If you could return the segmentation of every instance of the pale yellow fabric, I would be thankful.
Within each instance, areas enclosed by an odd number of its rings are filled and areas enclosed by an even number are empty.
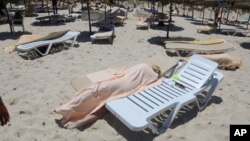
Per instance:
[[[92,73],[86,75],[89,79],[91,82],[95,83],[95,82],[107,80],[115,76],[117,71],[118,72],[119,72],[125,69],[126,68],[122,69],[113,69],[110,68],[96,72]]]
[[[201,40],[191,41],[192,44],[206,45],[217,44],[224,43],[224,40],[222,39],[207,39],[205,40]]]
[[[80,90],[80,89],[85,87],[92,83],[98,82],[110,79],[113,77],[114,77],[115,73],[116,72],[120,69],[113,69],[109,68],[111,69],[106,69],[91,73],[86,75],[80,76],[80,77],[75,79],[71,81],[71,84],[76,91]]]
[[[79,76],[79,77],[72,80],[71,83],[72,87],[77,91],[87,86],[92,83],[109,79],[113,77],[114,77],[115,72],[116,72],[125,68],[109,68],[102,70],[85,75],[86,74]],[[151,66],[157,66],[159,67],[161,72],[163,72],[169,69],[175,65],[177,64],[178,60],[177,58],[173,57],[157,55],[153,56],[152,57],[145,60],[145,63]],[[128,67],[127,65],[126,67]]]
[[[77,91],[81,90],[80,89],[85,87],[92,83],[90,79],[85,75],[84,75],[82,76],[81,76],[77,78],[72,80],[71,83],[72,87]]]

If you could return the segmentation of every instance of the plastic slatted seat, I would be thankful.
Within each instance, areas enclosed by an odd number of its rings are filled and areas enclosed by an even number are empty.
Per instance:
[[[201,111],[206,106],[212,94],[216,88],[223,78],[223,74],[217,71],[215,71],[218,65],[217,63],[211,61],[204,58],[200,56],[194,55],[178,74],[180,79],[172,79],[177,85],[170,85],[164,82],[159,85],[134,94],[123,98],[107,102],[105,107],[120,120],[130,129],[134,131],[141,131],[147,128],[152,129],[153,133],[158,134],[162,133],[169,127],[182,106],[184,106],[192,102],[196,101],[199,108]],[[173,109],[160,127],[158,127],[152,123],[152,119],[166,111]],[[211,86],[206,96],[202,102],[198,102],[197,95],[209,86]],[[179,86],[182,85],[182,87]]]

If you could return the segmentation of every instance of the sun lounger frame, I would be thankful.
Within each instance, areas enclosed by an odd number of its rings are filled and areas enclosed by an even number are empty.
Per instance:
[[[123,98],[115,100],[110,101],[106,103],[106,108],[116,117],[122,121],[127,127],[133,131],[141,131],[147,128],[151,129],[153,133],[158,135],[166,131],[169,127],[173,121],[180,109],[184,106],[192,102],[196,102],[199,110],[203,110],[207,105],[213,93],[218,85],[223,79],[223,74],[217,71],[216,70],[218,64],[197,55],[194,55],[188,63],[180,72],[179,74],[182,79],[178,80],[171,79],[185,87],[181,88],[175,85],[171,86],[165,83],[156,86]],[[163,113],[168,110],[172,110],[164,121],[162,125],[158,126],[151,120]],[[196,96],[207,88],[209,88],[205,97],[201,103]],[[201,79],[201,81],[191,75],[187,73],[193,69]],[[199,71],[203,73],[202,75],[198,73]],[[194,79],[198,83],[194,83]],[[193,79],[190,78],[193,77]]]
[[[16,48],[16,50],[23,52],[25,52],[33,50],[37,51],[40,55],[44,56],[49,54],[49,52],[54,44],[61,43],[63,43],[68,40],[72,40],[72,42],[70,46],[71,47],[73,47],[77,38],[80,33],[81,32],[76,32],[70,31],[66,33],[62,36],[56,39],[51,40],[37,41],[21,45],[18,45]],[[45,52],[44,53],[42,52],[37,48],[42,47],[44,46],[47,46],[47,48]]]

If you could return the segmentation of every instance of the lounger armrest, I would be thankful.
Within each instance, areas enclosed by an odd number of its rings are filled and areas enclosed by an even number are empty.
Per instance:
[[[224,76],[221,72],[217,71],[215,71],[211,77],[212,77],[205,85],[198,90],[196,91],[199,92],[200,92],[204,90],[210,86],[215,85],[215,87],[217,87],[219,83],[223,80]]]
[[[163,73],[165,77],[168,73],[169,75],[166,77],[171,77],[173,74],[177,72],[177,70],[178,70],[182,67],[183,63],[183,62],[180,61],[177,63],[169,69],[168,69],[163,72]]]

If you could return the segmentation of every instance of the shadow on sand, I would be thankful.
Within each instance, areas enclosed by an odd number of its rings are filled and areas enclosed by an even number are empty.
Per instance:
[[[201,23],[203,22],[201,21],[193,21],[195,22],[191,22],[191,24],[198,25],[207,25],[206,22]]]
[[[109,114],[104,117],[104,120],[106,120],[108,124],[112,127],[122,136],[128,141],[152,141],[156,136],[153,134],[149,134],[142,131],[136,132],[132,131],[128,128],[120,121],[111,114]]]
[[[90,35],[94,34],[92,33],[91,33],[88,31],[82,31],[78,37],[77,36],[77,41],[80,42],[91,42]],[[93,31],[92,30],[92,32],[93,32]]]
[[[150,29],[155,30],[160,30],[167,31],[168,26],[170,29],[169,31],[171,32],[175,32],[185,30],[183,29],[185,28],[181,27],[171,24],[170,26],[166,25],[165,26],[151,25]]]
[[[180,110],[177,116],[177,119],[173,121],[173,122],[170,127],[172,129],[176,128],[178,126],[186,123],[190,121],[196,117],[198,115],[199,111],[198,106],[197,108],[196,103],[192,103],[189,107],[185,106]],[[207,106],[210,106],[212,104],[219,104],[223,102],[223,99],[222,101],[221,97],[216,96],[212,96]]]
[[[110,126],[111,126],[121,135],[129,141],[136,141],[140,140],[147,141],[151,141],[157,136],[151,133],[146,133],[142,131],[138,132],[131,131],[130,129],[129,129],[120,121],[111,114],[109,114],[104,117],[104,118]],[[198,114],[199,112],[195,102],[193,103],[192,103],[188,106],[184,106],[179,112],[177,116],[177,119],[175,119],[169,128],[173,129],[180,125],[184,124],[190,121],[195,118]],[[220,97],[216,96],[212,96],[207,106],[209,106],[212,104],[219,104],[223,102],[223,101]]]
[[[165,47],[164,46],[167,41],[194,41],[195,39],[196,38],[186,37],[172,37],[168,39],[166,38],[168,37],[164,37],[156,36],[157,37],[153,37],[149,39],[148,38],[148,42],[151,44],[158,45]]]
[[[250,49],[250,42],[244,42],[240,44],[241,47],[245,49]]]
[[[49,21],[39,22],[41,21],[36,21],[34,22],[30,25],[35,26],[60,26],[65,25],[65,22],[53,23],[52,23]]]
[[[21,38],[19,37],[25,34],[33,34],[30,32],[25,31],[27,32],[12,32],[14,33],[8,32],[0,32],[0,40],[12,39],[15,40]]]
[[[153,37],[149,39],[148,38],[148,42],[151,44],[157,45],[164,46],[164,42],[166,41],[167,37],[163,37],[158,36],[154,37]]]

